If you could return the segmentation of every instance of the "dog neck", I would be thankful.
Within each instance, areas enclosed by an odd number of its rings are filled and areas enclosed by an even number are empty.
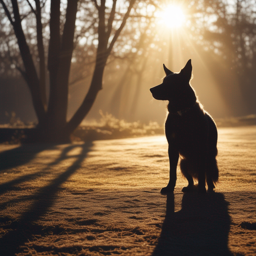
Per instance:
[[[168,110],[169,114],[174,115],[182,116],[191,111],[194,107],[198,105],[198,103],[196,100],[191,106],[183,108],[179,110],[173,110],[171,106],[170,105],[169,103],[168,106]]]

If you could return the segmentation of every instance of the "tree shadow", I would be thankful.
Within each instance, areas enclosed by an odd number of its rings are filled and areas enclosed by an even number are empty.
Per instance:
[[[0,172],[9,169],[23,165],[28,163],[35,158],[37,154],[45,150],[51,150],[55,149],[57,144],[33,144],[31,145],[23,145],[17,148],[5,151],[2,153],[0,153],[0,161],[1,165],[0,168]],[[77,147],[81,147],[81,145],[75,144],[71,144],[63,149],[61,153],[57,159],[48,165],[43,169],[37,172],[24,175],[5,183],[0,184],[0,195],[5,193],[7,191],[15,190],[16,188],[15,186],[21,183],[29,181],[41,176],[46,171],[52,166],[56,165],[64,159],[71,158],[74,156],[67,157],[68,152]],[[83,144],[83,146],[89,146],[88,142],[87,144]],[[89,142],[90,146],[92,142]],[[0,204],[0,210],[2,208]]]
[[[158,243],[153,252],[152,256],[162,256],[173,255],[182,256],[205,255],[210,256],[216,255],[220,256],[225,255],[233,255],[228,248],[228,236],[230,228],[231,218],[228,212],[228,202],[225,201],[223,193],[210,193],[203,195],[193,193],[191,194],[184,194],[182,201],[182,208],[179,212],[174,212],[174,194],[168,194],[167,198],[166,215],[163,223],[162,230]]]
[[[47,149],[54,149],[56,145],[52,144],[30,144],[26,145],[22,145],[19,147],[13,149],[7,150],[1,153],[0,154],[0,172],[2,172],[7,169],[13,168],[27,163],[34,159],[38,153]]]
[[[54,144],[33,144],[29,145],[21,145],[20,147],[5,151],[0,154],[0,172],[23,165],[27,164],[35,158],[37,154],[45,150],[53,149],[57,146]],[[58,164],[72,148],[76,147],[76,145],[69,145],[68,147],[64,148],[58,159],[57,159],[42,170],[41,169],[37,172],[24,175],[5,183],[0,184],[0,195],[8,191],[15,190],[17,185],[24,182],[35,179],[40,176],[41,176],[44,171],[48,169],[48,167]],[[1,206],[0,204],[0,209],[2,209]]]
[[[13,149],[7,150],[1,153],[0,154],[0,172],[20,166],[27,164],[35,158],[36,158],[37,154],[45,150],[52,150],[56,148],[56,144],[31,144],[29,145],[22,145],[19,147]],[[16,190],[15,186],[19,184],[27,181],[32,180],[42,175],[42,174],[47,168],[47,167],[37,172],[24,175],[5,183],[0,184],[0,195],[5,193],[7,191]],[[0,204],[0,209],[4,209],[1,206]]]
[[[42,173],[43,171],[51,166],[55,165],[68,158],[72,157],[77,159],[70,166],[57,177],[51,181],[48,185],[39,189],[37,193],[30,197],[35,200],[30,207],[17,221],[10,223],[10,225],[6,227],[6,230],[10,230],[0,239],[0,255],[14,255],[20,251],[22,245],[24,245],[28,240],[32,239],[35,234],[42,234],[43,231],[42,228],[35,224],[35,221],[39,220],[43,215],[47,213],[48,209],[53,205],[61,186],[71,175],[73,175],[80,166],[82,162],[86,157],[92,146],[92,142],[83,144],[69,145],[68,147],[64,148],[59,157],[40,171]],[[75,156],[68,156],[69,151],[77,147],[81,147],[81,153]],[[8,184],[5,184],[5,189],[8,189]],[[13,184],[10,181],[10,188]],[[22,181],[22,178],[20,178],[20,182]],[[31,179],[30,175],[28,178]],[[26,177],[23,179],[26,180]]]

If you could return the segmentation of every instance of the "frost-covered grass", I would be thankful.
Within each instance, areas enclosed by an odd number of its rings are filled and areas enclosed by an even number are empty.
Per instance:
[[[0,255],[62,255],[213,255],[227,255],[231,252],[236,255],[256,255],[255,229],[256,217],[255,193],[256,173],[256,126],[228,128],[219,128],[219,152],[218,161],[220,172],[220,181],[217,185],[216,194],[182,194],[181,189],[187,183],[179,172],[174,196],[162,196],[158,191],[168,183],[168,168],[167,145],[164,136],[155,136],[125,139],[109,140],[61,145],[8,145],[0,145],[0,210]]]

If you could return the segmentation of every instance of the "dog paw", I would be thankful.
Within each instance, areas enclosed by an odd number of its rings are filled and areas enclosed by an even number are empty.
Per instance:
[[[210,187],[208,187],[208,193],[215,193],[214,188]]]
[[[162,188],[160,193],[163,195],[165,195],[169,193],[173,193],[174,188],[173,188],[169,186]]]

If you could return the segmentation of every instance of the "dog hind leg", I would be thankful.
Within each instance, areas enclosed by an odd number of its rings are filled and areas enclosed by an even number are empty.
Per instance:
[[[184,159],[182,159],[180,163],[180,167],[181,171],[184,176],[188,181],[188,185],[187,187],[183,187],[182,192],[190,192],[194,191],[194,182],[192,177],[189,173],[189,164],[188,160]]]
[[[207,176],[207,182],[208,188],[208,192],[212,192],[213,191],[215,187],[211,177]]]
[[[209,162],[206,175],[207,175],[207,179],[208,191],[212,192],[215,187],[214,184],[215,183],[218,181],[219,173],[216,159],[214,159],[216,158],[212,159],[212,161],[209,161]]]

